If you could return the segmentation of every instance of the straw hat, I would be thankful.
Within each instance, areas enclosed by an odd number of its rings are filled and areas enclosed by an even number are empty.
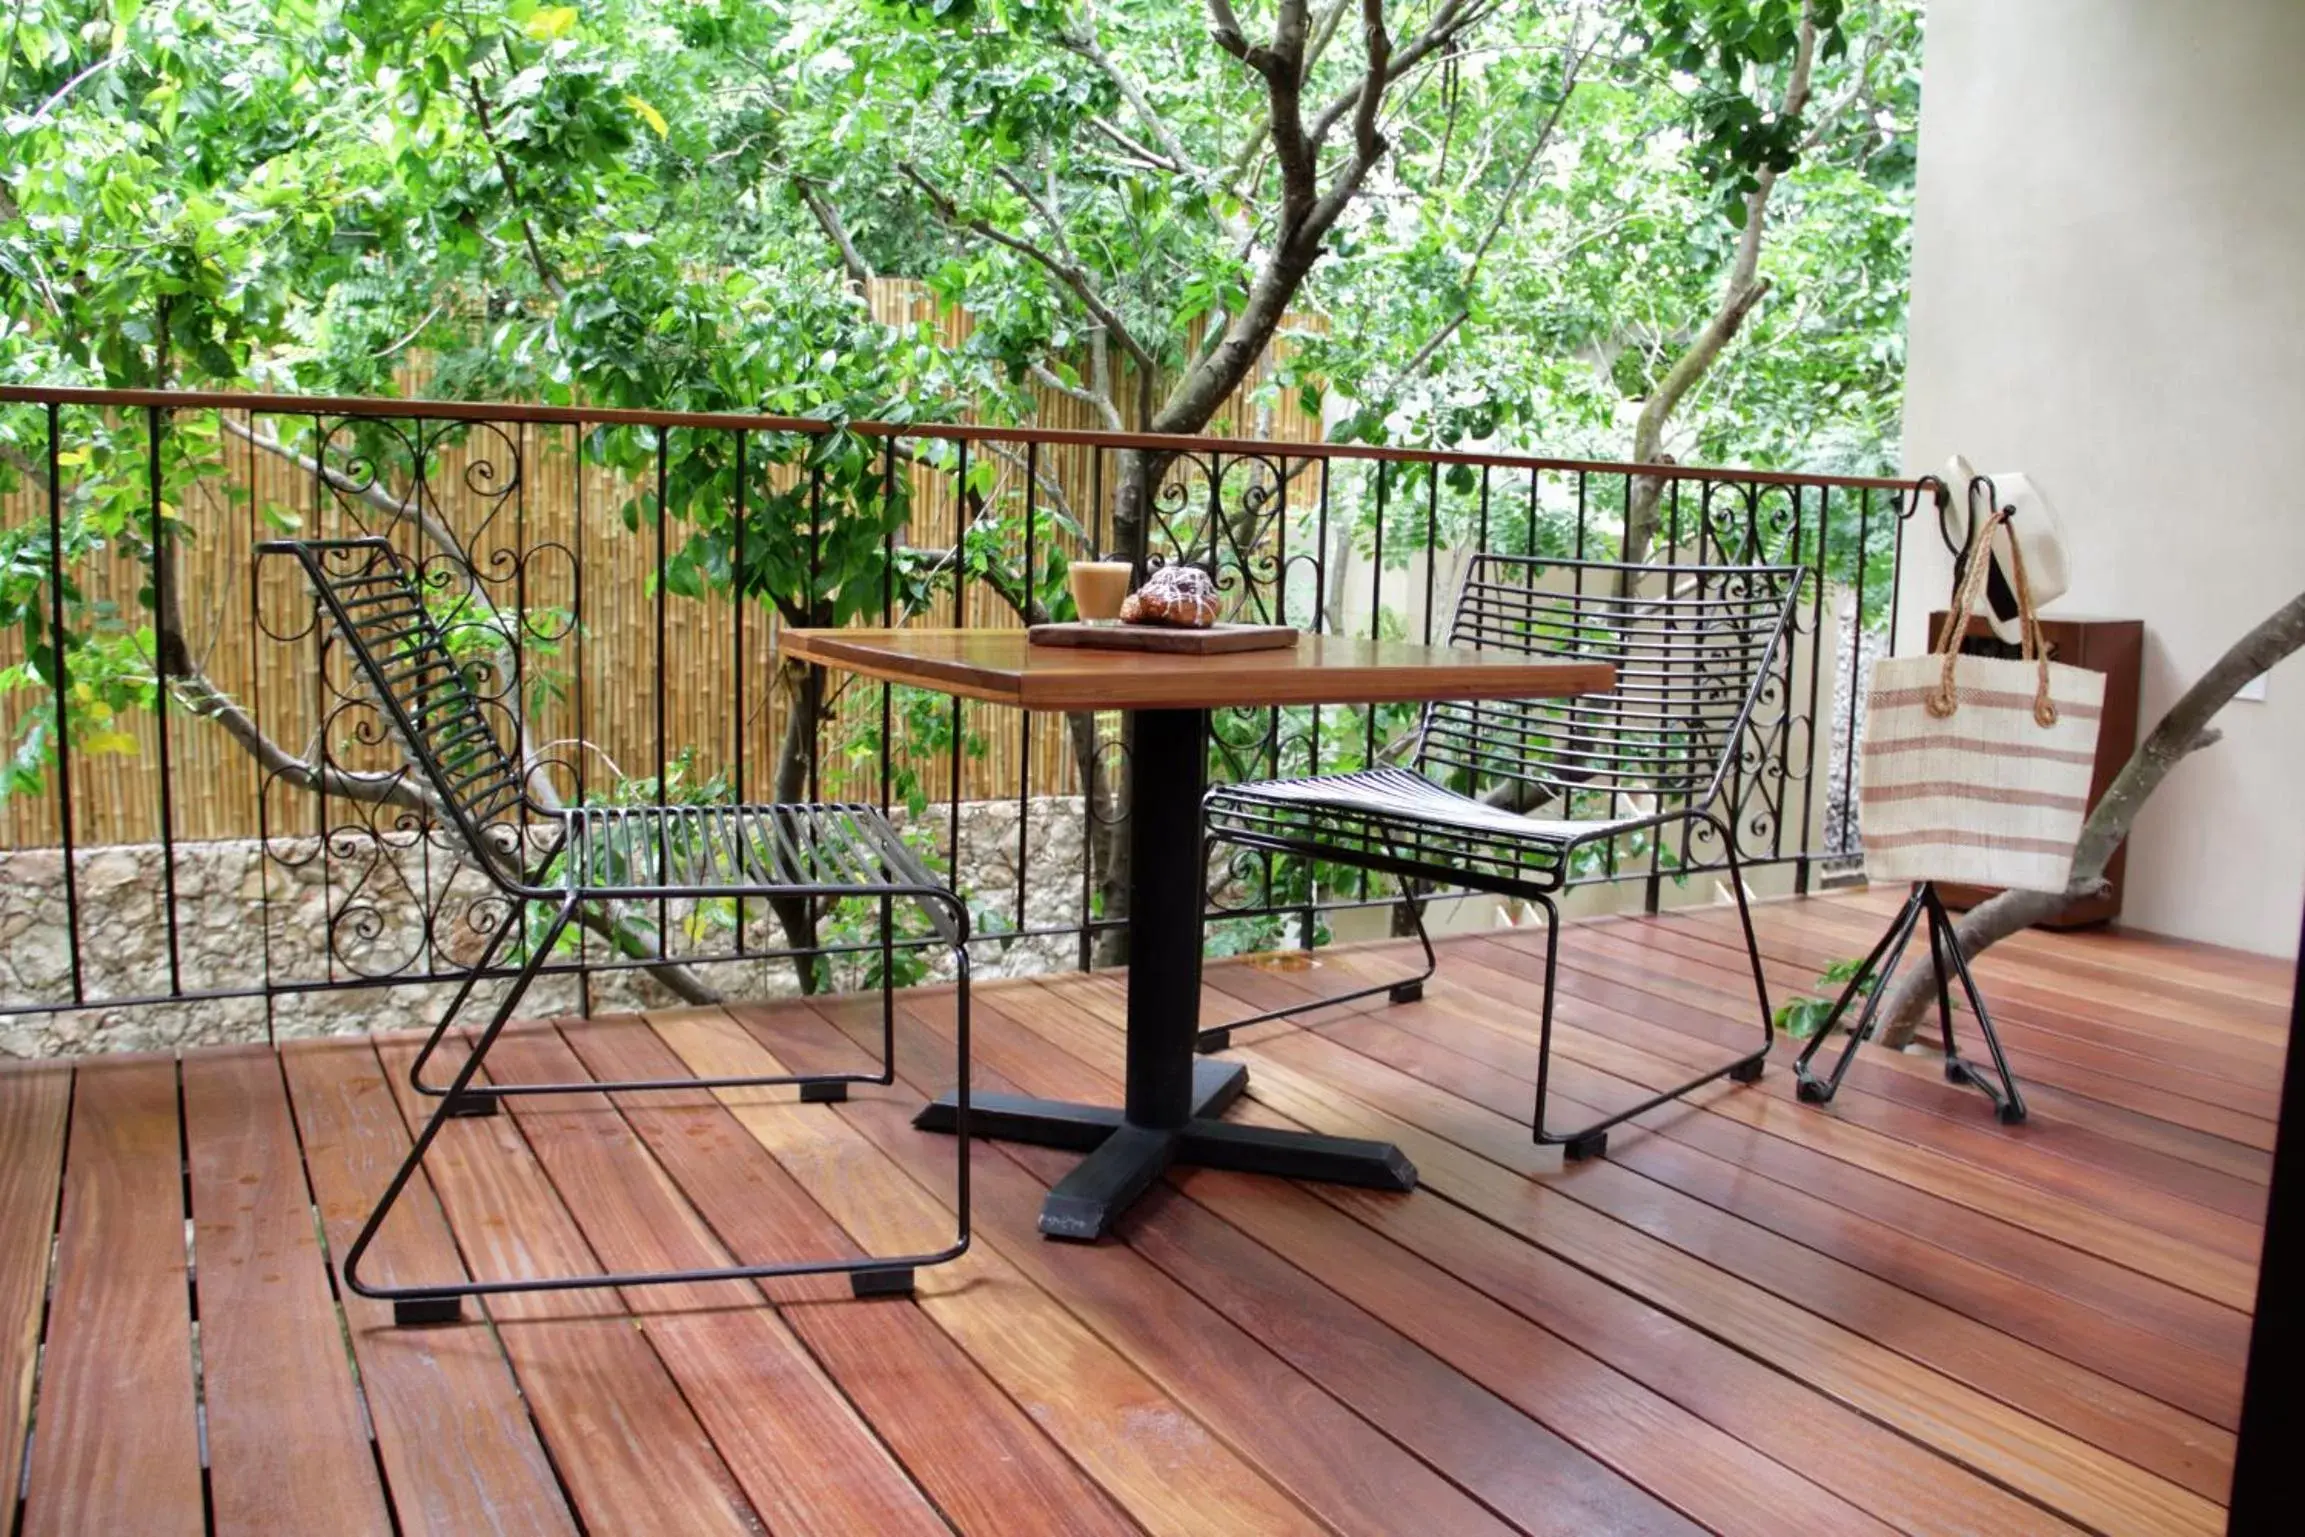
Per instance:
[[[2022,630],[2011,549],[2012,540],[2021,548],[2025,574],[2036,610],[2042,609],[2070,589],[2070,573],[2062,525],[2052,506],[2026,475],[2012,472],[1984,477],[2001,507],[2012,508],[2014,514],[1995,535],[1982,609],[1995,636],[2008,643],[2022,644]],[[1970,480],[1978,478],[1966,458],[1955,455],[1946,481],[1953,498],[1953,523],[1972,529],[1990,512],[1982,485],[1972,506],[1969,493]]]

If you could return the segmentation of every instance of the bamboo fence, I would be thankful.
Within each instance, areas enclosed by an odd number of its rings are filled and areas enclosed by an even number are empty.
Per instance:
[[[513,423],[444,439],[427,455],[427,509],[466,542],[495,603],[581,615],[580,633],[521,656],[535,737],[571,768],[554,776],[562,793],[600,795],[690,753],[695,779],[720,778],[730,792],[765,800],[790,703],[775,666],[776,624],[765,605],[749,604],[741,619],[728,595],[655,596],[657,524],[646,514],[628,529],[623,510],[649,491],[583,457],[569,427]],[[217,467],[173,513],[187,535],[174,546],[190,647],[203,676],[246,709],[281,748],[308,757],[324,719],[330,722],[332,758],[348,766],[389,767],[396,759],[366,710],[329,712],[331,690],[350,692],[349,679],[323,680],[300,576],[283,562],[256,562],[251,547],[291,515],[302,533],[333,536],[358,531],[343,502],[305,469],[224,430],[217,438]],[[72,825],[77,846],[315,834],[340,821],[315,796],[274,783],[242,744],[175,702],[161,715],[136,710],[72,752]],[[960,799],[1079,793],[1071,746],[1062,724],[972,702],[963,711]],[[820,729],[816,798],[879,800],[882,760],[859,735],[879,721],[880,685],[833,677],[831,713]],[[1287,390],[1264,404],[1250,398],[1267,376],[1269,357],[1211,429],[1288,441],[1316,441],[1321,430]],[[1039,471],[1085,524],[1115,471],[1109,453],[1053,444],[1037,450]],[[909,544],[944,549],[955,543],[960,501],[952,474],[914,464]],[[130,551],[113,548],[82,564],[83,594],[135,626],[149,621],[138,593],[147,572]],[[60,802],[52,773],[44,793],[18,793],[0,803],[0,848],[37,848],[61,841]],[[966,338],[969,317],[935,307],[916,282],[875,281],[869,301],[883,321],[932,320],[948,345]],[[954,798],[950,749],[925,750],[899,736],[893,747],[929,801]],[[1101,428],[1087,404],[1036,386],[1039,425]],[[968,626],[1013,627],[1019,620],[998,595],[975,583],[963,598]],[[31,710],[53,710],[44,693],[0,693],[0,725],[12,750]],[[45,496],[27,481],[0,501],[9,525],[45,520]],[[1018,509],[1025,479],[1020,456],[998,461],[1000,481],[987,500]],[[950,625],[956,617],[949,585],[910,623]],[[517,580],[490,566],[496,549],[530,551]],[[24,660],[22,634],[0,635],[0,670]],[[411,370],[401,387],[421,395],[423,374]],[[1049,522],[1039,537],[1072,545]],[[684,533],[677,522],[664,531],[674,550]]]

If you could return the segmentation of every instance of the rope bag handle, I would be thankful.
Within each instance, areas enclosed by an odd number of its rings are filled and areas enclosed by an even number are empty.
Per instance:
[[[1984,587],[1991,560],[1992,539],[2013,517],[2013,509],[2003,508],[1993,513],[1979,533],[1934,649],[1942,658],[1940,681],[1925,703],[1930,714],[1940,719],[1952,717],[1959,705],[1955,676],[1961,638]],[[2020,541],[2011,535],[2012,575],[2021,615],[2022,658],[2037,665],[2037,681],[2032,713],[2037,724],[2046,729],[2055,725],[2059,717],[2050,693],[2049,664],[2027,578]]]

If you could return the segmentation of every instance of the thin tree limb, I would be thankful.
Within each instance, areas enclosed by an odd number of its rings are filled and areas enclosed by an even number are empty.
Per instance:
[[[1573,35],[1561,89],[1541,130],[1518,165],[1468,265],[1463,284],[1469,293],[1477,279],[1482,265],[1506,223],[1512,207],[1553,136],[1578,83],[1579,74],[1598,41],[1577,49]],[[1470,316],[1470,304],[1461,307],[1418,350],[1400,372],[1395,386],[1417,377]]]
[[[1101,44],[1096,32],[1093,11],[1078,26],[1062,29],[1057,36],[1063,47],[1096,66],[1111,82],[1160,146],[1160,153],[1146,158],[1165,159],[1176,172],[1197,175],[1203,174],[1172,127],[1152,105],[1142,83],[1122,69]]]
[[[852,284],[859,290],[867,289],[874,278],[873,272],[856,247],[837,209],[815,184],[807,178],[795,175],[793,181],[804,202],[836,250]]]
[[[1001,229],[983,219],[962,214],[953,198],[927,180],[911,162],[900,162],[899,171],[925,195],[939,218],[948,224],[968,229],[1038,263],[1077,295],[1081,302],[1148,374],[1158,365],[1100,293],[1084,269],[1035,242]]]

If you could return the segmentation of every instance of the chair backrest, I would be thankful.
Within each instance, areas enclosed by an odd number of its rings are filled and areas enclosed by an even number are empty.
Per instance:
[[[1425,713],[1418,746],[1418,767],[1441,778],[1464,773],[1477,783],[1516,780],[1539,800],[1559,800],[1559,817],[1625,813],[1628,794],[1699,806],[1711,802],[1734,760],[1740,738],[1769,679],[1776,650],[1793,616],[1804,572],[1800,566],[1640,565],[1485,554],[1474,557],[1462,583],[1450,643],[1526,655],[1608,661],[1617,669],[1612,693],[1543,700],[1434,703]]]
[[[492,821],[522,804],[525,780],[497,736],[463,665],[456,660],[444,630],[427,606],[417,570],[381,537],[355,539],[267,541],[258,547],[260,554],[289,553],[298,559],[362,680],[376,697],[413,767],[424,776],[468,848],[493,872],[482,832]]]

